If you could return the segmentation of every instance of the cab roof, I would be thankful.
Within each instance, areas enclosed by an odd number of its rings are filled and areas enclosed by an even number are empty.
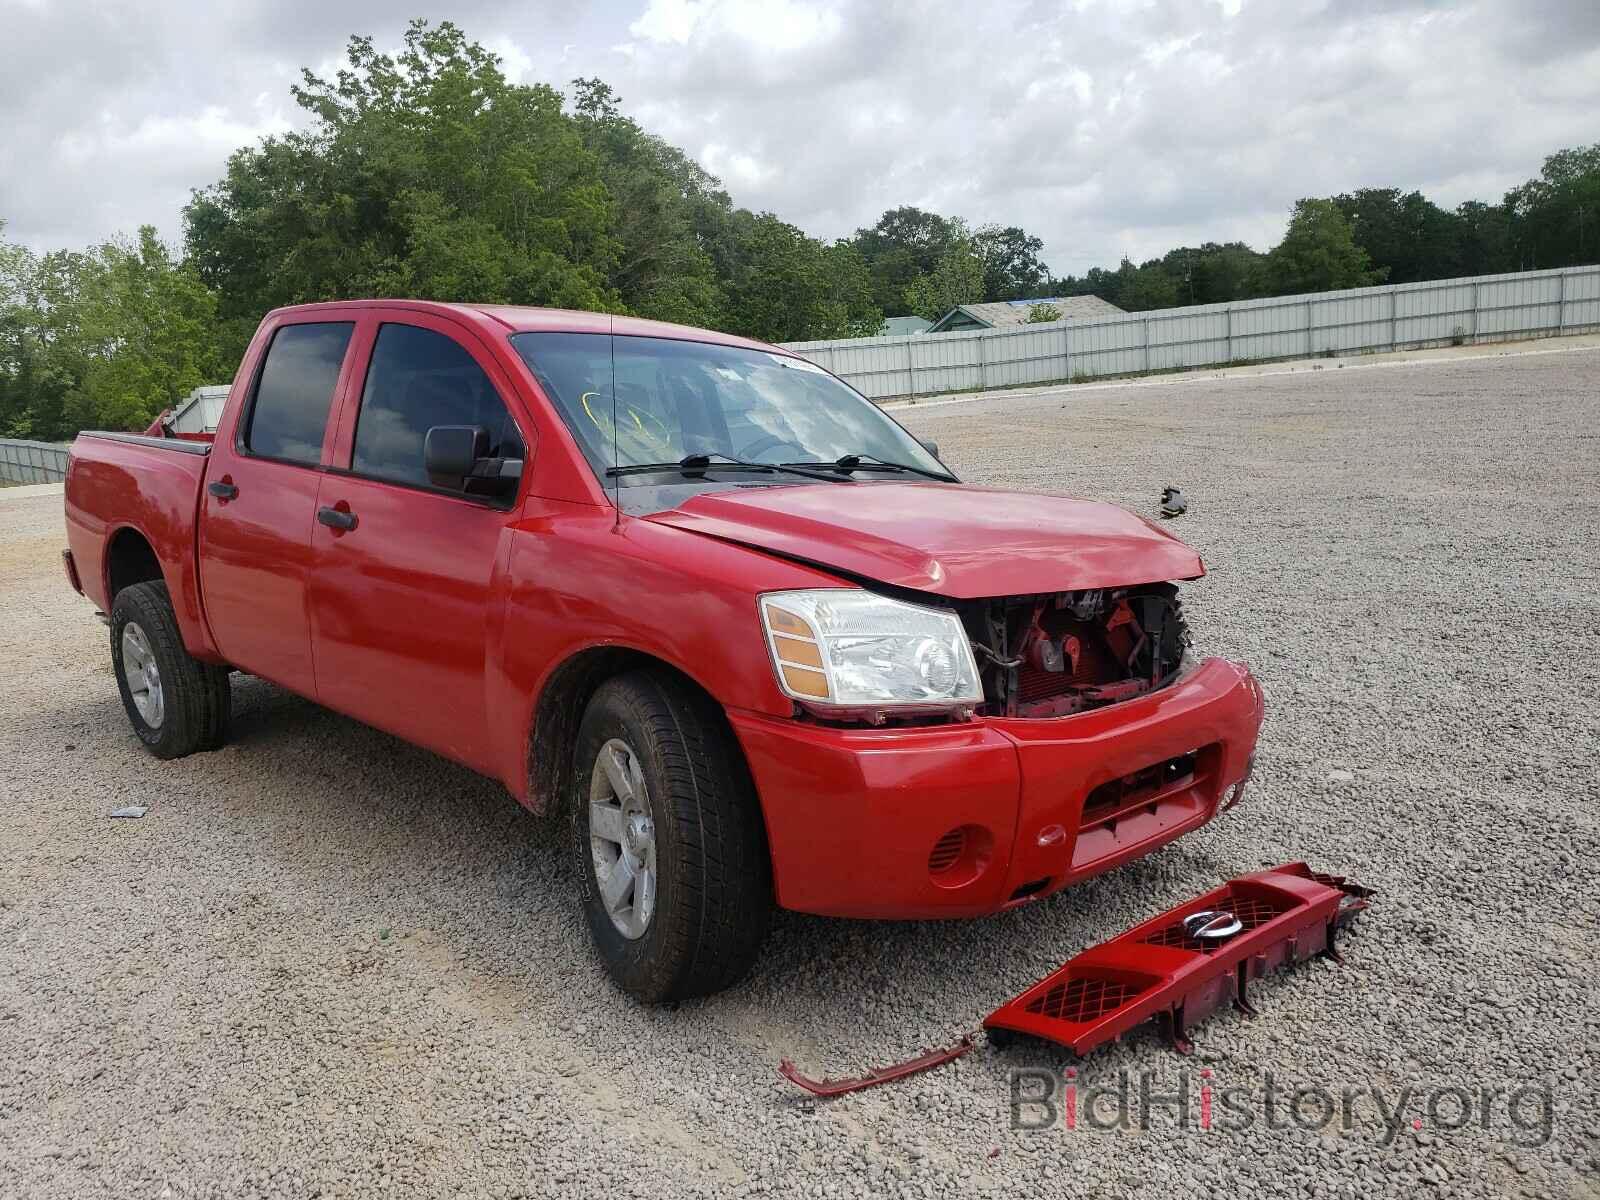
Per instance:
[[[281,308],[268,315],[314,310],[319,312],[400,309],[454,317],[487,332],[537,332],[605,333],[695,341],[788,354],[792,353],[778,346],[717,331],[641,318],[586,311],[509,305],[449,303],[409,299],[367,299],[315,303]]]

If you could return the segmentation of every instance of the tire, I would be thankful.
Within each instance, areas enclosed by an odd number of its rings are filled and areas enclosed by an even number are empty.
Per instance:
[[[587,922],[606,969],[620,989],[649,1004],[709,995],[733,984],[746,973],[758,955],[772,909],[770,861],[757,799],[741,752],[719,708],[705,696],[665,672],[638,671],[609,680],[596,691],[583,716],[576,743],[573,828]],[[617,861],[628,863],[632,878],[625,891],[617,885]],[[624,792],[643,796],[631,809]],[[602,817],[601,808],[622,814]]]
[[[110,616],[112,660],[121,697],[134,731],[148,750],[158,758],[173,759],[201,750],[217,749],[225,741],[231,714],[231,693],[228,668],[199,662],[184,648],[165,583],[157,581],[130,585],[116,594]]]

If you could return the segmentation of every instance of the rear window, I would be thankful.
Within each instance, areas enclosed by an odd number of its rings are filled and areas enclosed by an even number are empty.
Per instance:
[[[276,332],[262,367],[245,437],[245,447],[255,455],[310,465],[319,463],[324,434],[339,373],[353,330],[353,322],[285,325]]]

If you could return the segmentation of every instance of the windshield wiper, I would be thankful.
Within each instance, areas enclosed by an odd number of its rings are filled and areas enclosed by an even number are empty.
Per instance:
[[[854,481],[821,469],[809,470],[802,464],[769,463],[744,460],[716,452],[710,453],[692,453],[674,462],[626,465],[607,468],[604,474],[609,478],[632,475],[673,471],[694,474],[702,473],[707,469],[724,466],[765,472],[793,474],[832,483],[850,483]]]
[[[943,482],[960,482],[957,478],[948,472],[934,471],[908,464],[888,461],[869,454],[846,454],[827,466],[846,473],[858,470],[907,472]],[[783,464],[789,467],[820,464]]]

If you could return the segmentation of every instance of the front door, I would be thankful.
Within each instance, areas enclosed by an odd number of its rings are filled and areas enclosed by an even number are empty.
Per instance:
[[[526,440],[490,374],[492,367],[471,334],[443,320],[399,312],[376,328],[349,445],[335,452],[340,461],[324,473],[312,537],[315,565],[309,597],[319,700],[324,704],[481,770],[491,770],[485,689],[494,575],[504,569],[513,496],[485,497],[433,485],[423,467],[424,438],[432,426],[478,425],[488,432],[490,457],[524,458]]]
[[[207,487],[201,498],[199,571],[205,612],[216,646],[232,665],[309,697],[316,695],[307,606],[307,587],[313,552],[312,531],[330,414],[355,326],[352,322],[313,321],[280,325],[272,335],[245,402],[229,426],[219,429],[207,473]]]

